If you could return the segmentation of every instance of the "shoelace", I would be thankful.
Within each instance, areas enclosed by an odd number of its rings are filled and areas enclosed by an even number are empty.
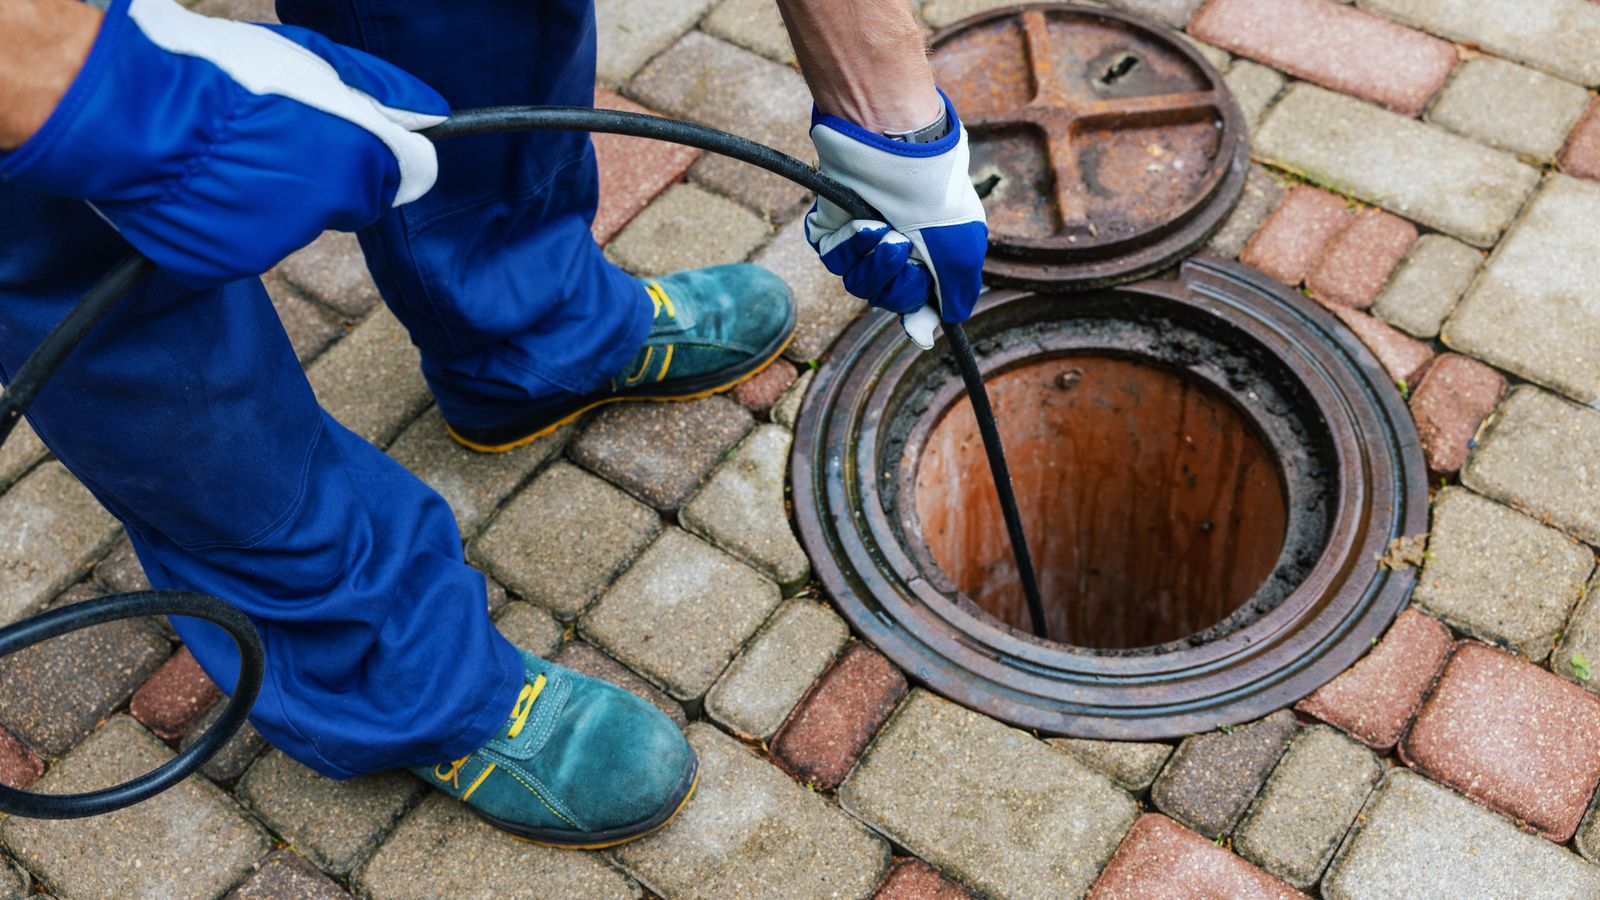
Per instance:
[[[645,288],[652,302],[654,310],[653,317],[659,317],[664,309],[669,318],[676,318],[676,310],[670,298],[662,287],[655,280],[645,281]],[[651,364],[656,347],[653,345],[646,348],[644,358],[637,372],[632,376],[625,379],[624,383],[631,386],[642,381],[650,370]],[[658,382],[664,380],[670,367],[675,344],[666,344],[665,354],[661,367],[654,380]]]
[[[507,737],[513,738],[519,735],[526,723],[535,702],[546,684],[546,675],[540,674],[532,684],[525,684],[521,690],[512,712],[512,724],[507,732]],[[450,782],[455,789],[460,790],[459,771],[473,754],[469,754],[447,765],[441,763],[434,768],[434,776],[442,782]],[[466,800],[486,778],[495,767],[495,763],[490,762],[463,794],[461,799]]]

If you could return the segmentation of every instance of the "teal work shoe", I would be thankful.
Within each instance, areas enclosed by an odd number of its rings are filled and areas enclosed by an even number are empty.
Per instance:
[[[503,730],[483,748],[456,761],[412,768],[416,775],[461,801],[487,822],[521,839],[548,846],[579,849],[607,848],[640,837],[666,824],[687,802],[697,782],[698,760],[680,730],[654,706],[621,689],[548,662],[523,651],[527,681]]]
[[[795,334],[796,308],[789,288],[777,275],[752,264],[736,264],[686,271],[643,283],[655,313],[651,331],[639,351],[604,389],[556,405],[528,411],[500,427],[476,429],[446,425],[452,437],[463,446],[482,452],[504,452],[529,443],[598,406],[625,400],[676,401],[699,399],[731,388],[761,372],[784,351]]]

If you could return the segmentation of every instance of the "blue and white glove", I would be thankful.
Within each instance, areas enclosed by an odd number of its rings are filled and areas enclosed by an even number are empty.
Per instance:
[[[832,202],[819,198],[805,219],[806,237],[831,273],[842,277],[847,291],[875,306],[900,314],[903,329],[921,348],[931,348],[938,322],[960,323],[970,316],[981,289],[981,272],[987,246],[986,212],[970,181],[968,137],[948,99],[942,94],[950,129],[942,139],[927,143],[905,143],[875,134],[837,117],[813,113],[811,135],[819,156],[819,170],[852,189],[888,221],[854,219]]]
[[[133,245],[180,283],[199,288],[262,272],[327,229],[354,230],[372,223],[388,208],[415,200],[432,188],[438,169],[432,142],[412,131],[442,122],[450,107],[427,85],[388,63],[300,28],[239,23],[190,13],[170,0],[114,0],[82,70],[44,127],[0,162],[0,177],[27,189],[86,200]]]

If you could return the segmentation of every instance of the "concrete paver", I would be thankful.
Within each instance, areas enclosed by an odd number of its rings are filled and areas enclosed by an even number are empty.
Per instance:
[[[738,735],[764,741],[772,736],[812,684],[825,671],[849,638],[849,628],[828,606],[805,599],[787,601],[728,668],[706,697],[707,715]]]
[[[1600,9],[1585,0],[1551,0],[1532,7],[1517,0],[1359,0],[1359,6],[1452,40],[1481,48],[1589,86],[1600,84],[1600,59],[1592,50],[1600,44]]]
[[[1600,570],[1598,570],[1583,593],[1583,598],[1568,621],[1561,640],[1551,658],[1551,670],[1575,681],[1593,691],[1600,692],[1600,679],[1591,660],[1600,660]]]
[[[1296,710],[1323,720],[1382,753],[1395,747],[1454,647],[1451,631],[1436,619],[1412,608],[1402,612],[1395,623],[1366,656],[1295,706]]]
[[[878,652],[859,642],[848,647],[800,702],[771,743],[774,761],[797,779],[820,790],[832,790],[838,787],[907,692],[908,685],[903,673]]]
[[[682,701],[702,697],[743,645],[781,601],[779,588],[747,565],[680,529],[668,528],[579,621],[583,636]]]
[[[1175,749],[1169,744],[1058,738],[1047,742],[1069,753],[1091,767],[1107,775],[1119,787],[1132,793],[1139,793],[1149,788]]]
[[[1531,900],[1563,900],[1600,894],[1600,871],[1579,857],[1517,827],[1512,822],[1407,769],[1392,769],[1375,792],[1322,882],[1322,895],[1329,900],[1360,900],[1403,897],[1424,897],[1453,900],[1514,896]]]
[[[1409,402],[1430,472],[1452,476],[1465,464],[1479,428],[1498,404],[1507,387],[1506,379],[1497,370],[1460,354],[1446,353],[1436,359],[1412,393]]]
[[[1306,890],[1316,883],[1384,771],[1373,752],[1325,726],[1312,726],[1296,735],[1236,832],[1233,847],[1238,853],[1301,890]]]
[[[25,419],[18,421],[0,449],[0,487],[8,486],[19,478],[47,455],[49,451]]]
[[[681,704],[650,683],[591,645],[581,640],[571,640],[561,644],[551,661],[587,676],[605,681],[630,692],[657,707],[681,728],[687,727],[688,719]]]
[[[1499,246],[1442,330],[1441,339],[1450,347],[1591,405],[1600,403],[1600,298],[1591,288],[1600,277],[1600,257],[1592,252],[1600,238],[1600,184],[1555,174],[1546,181],[1517,224]]]
[[[1377,209],[1364,209],[1356,215],[1348,228],[1332,240],[1322,258],[1308,276],[1307,283],[1314,297],[1323,302],[1364,309],[1370,306],[1396,266],[1417,239],[1416,227],[1405,220]]]
[[[211,898],[219,895],[246,875],[253,863],[272,848],[269,839],[219,789],[201,779],[188,779],[151,799],[113,813],[81,819],[54,821],[10,817],[0,822],[0,844],[37,876],[51,893],[64,898],[119,897]],[[170,760],[172,752],[130,718],[117,715],[49,772],[34,789],[54,793],[83,791],[130,779]]]
[[[42,759],[19,739],[4,728],[0,726],[0,784],[13,789],[24,790],[45,773],[45,765]]]
[[[286,282],[352,321],[362,318],[381,302],[378,290],[369,273],[355,233],[327,231],[308,245],[284,259],[275,269]]]
[[[595,7],[597,54],[597,78],[604,85],[617,86],[623,84],[651,59],[669,46],[694,25],[712,5],[715,0],[596,0]]]
[[[879,882],[891,860],[887,843],[820,796],[800,786],[713,726],[697,722],[689,727],[688,739],[701,760],[698,790],[675,820],[657,833],[618,848],[613,855],[636,878],[662,896],[676,898],[773,898],[866,897]]]
[[[429,404],[431,397],[419,368],[421,358],[403,326],[385,307],[375,311],[350,333],[318,358],[306,372],[320,404],[343,425],[373,444],[384,447]]]
[[[963,886],[946,878],[926,863],[914,857],[898,859],[873,895],[873,900],[972,900],[976,896]]]
[[[1434,518],[1428,553],[1414,597],[1415,603],[1467,634],[1509,647],[1534,662],[1545,660],[1594,566],[1594,554],[1564,534],[1514,510],[1457,486],[1440,491],[1432,509]]]
[[[630,403],[608,406],[592,418],[571,443],[568,454],[576,462],[662,511],[675,510],[696,488],[715,465],[755,424],[749,412],[723,395],[682,403]]]
[[[187,648],[180,648],[131,696],[129,713],[160,739],[170,742],[180,740],[188,730],[223,695]]]
[[[1600,492],[1600,410],[1582,408],[1531,386],[1523,385],[1513,390],[1500,405],[1462,473],[1463,484],[1592,544],[1600,545],[1600,505],[1592,501]]]
[[[867,308],[865,302],[849,294],[840,279],[828,272],[814,251],[804,239],[803,217],[787,225],[753,258],[753,262],[778,274],[791,287],[797,307],[796,335],[784,355],[801,364],[821,358],[843,330]]]
[[[1088,895],[1091,900],[1196,900],[1216,896],[1261,898],[1265,900],[1293,900],[1305,897],[1291,886],[1165,816],[1152,813],[1140,817]]]
[[[1427,234],[1420,237],[1393,273],[1371,308],[1375,315],[1413,336],[1426,339],[1436,336],[1475,276],[1484,259],[1482,252],[1450,237],[1439,234]]]
[[[1558,163],[1562,171],[1571,175],[1592,180],[1600,180],[1600,100],[1591,104],[1587,112],[1570,134],[1558,158]]]
[[[1513,219],[1539,180],[1538,171],[1511,155],[1439,128],[1310,84],[1292,84],[1268,114],[1252,145],[1258,156],[1330,184],[1358,198],[1478,246],[1491,246]]]
[[[567,620],[581,613],[660,532],[662,522],[653,510],[599,478],[563,461],[552,465],[505,505],[481,536],[471,545],[470,556],[511,590]]]
[[[749,209],[694,184],[673,184],[628,223],[606,247],[607,255],[621,267],[638,276],[662,276],[684,270],[739,262],[745,259],[768,238],[771,232],[767,223]]]
[[[1387,373],[1404,390],[1432,360],[1435,355],[1431,346],[1407,335],[1365,312],[1341,305],[1333,305],[1330,309],[1374,355]]]
[[[770,424],[757,426],[719,462],[702,488],[679,511],[680,524],[746,561],[779,583],[787,594],[803,585],[810,573],[809,561],[794,534],[787,515],[785,489],[792,435],[788,429]]]
[[[770,415],[772,421],[787,428],[794,429],[815,372],[807,368],[772,408]]]
[[[742,383],[728,393],[731,398],[758,416],[766,415],[794,382],[799,374],[794,364],[787,359],[779,358],[756,376]]]
[[[1282,199],[1286,191],[1279,178],[1261,165],[1252,163],[1238,204],[1204,248],[1208,252],[1230,258],[1238,258],[1250,239]]]
[[[556,651],[562,640],[564,628],[549,612],[532,604],[518,601],[510,601],[495,619],[496,628],[513,644],[542,658],[548,658]]]
[[[1211,839],[1229,833],[1245,812],[1296,730],[1293,714],[1282,709],[1261,720],[1224,731],[1186,737],[1151,787],[1151,800],[1159,810]]]
[[[1245,60],[1239,60],[1230,67],[1224,79],[1245,118],[1247,128],[1253,132],[1267,109],[1279,94],[1287,82],[1285,76],[1272,68]]]
[[[0,532],[0,571],[7,573],[0,585],[0,625],[7,625],[38,609],[83,574],[84,567],[106,551],[120,532],[120,526],[60,463],[46,462],[36,468],[0,497],[0,521],[7,524]]]
[[[1240,255],[1240,260],[1291,286],[1299,284],[1310,272],[1332,240],[1350,226],[1354,215],[1347,200],[1333,193],[1304,185],[1299,185],[1288,191],[1244,247]]]
[[[277,850],[262,861],[248,878],[228,893],[225,900],[316,900],[340,900],[348,896],[336,884],[301,856],[289,850]]]
[[[247,720],[216,755],[212,756],[201,769],[202,773],[213,781],[224,784],[232,784],[240,778],[250,765],[267,747],[265,739]],[[191,727],[180,744],[180,749],[186,749],[199,739],[215,722],[221,715],[226,706],[227,700],[220,700]]]
[[[1427,120],[1485,143],[1542,160],[1553,159],[1564,144],[1568,133],[1586,109],[1592,96],[1581,86],[1505,60],[1483,57],[1464,61],[1428,112]]]
[[[984,893],[1011,897],[1072,897],[1085,893],[1137,817],[1136,802],[1101,775],[1026,734],[917,689],[912,694],[840,789],[840,803],[849,811],[958,880]]]
[[[389,449],[390,455],[409,469],[443,497],[454,514],[463,538],[470,539],[482,528],[500,505],[528,476],[561,450],[572,433],[571,427],[563,428],[522,447],[503,453],[480,453],[462,446],[449,436],[442,416],[436,406],[428,409],[401,432]]]
[[[591,230],[598,242],[604,245],[653,200],[670,185],[681,180],[689,167],[703,152],[695,148],[660,141],[610,134],[594,134],[592,138],[599,171],[599,205]],[[596,107],[652,115],[655,111],[627,99],[609,89],[598,88],[595,100]]]
[[[722,0],[703,21],[702,26],[708,33],[783,64],[796,65],[796,57],[776,3],[769,0]]]

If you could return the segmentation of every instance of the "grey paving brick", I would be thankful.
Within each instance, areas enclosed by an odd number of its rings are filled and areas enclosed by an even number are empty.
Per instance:
[[[993,9],[1018,5],[1012,0],[924,0],[921,11],[922,19],[937,30],[969,16]],[[1088,5],[1100,5],[1092,2]]]
[[[87,572],[87,567],[110,547],[120,531],[120,526],[61,464],[51,461],[38,466],[0,498],[0,571],[6,574],[0,582],[0,625],[9,624],[36,610]]]
[[[669,527],[580,620],[580,631],[586,638],[681,701],[702,697],[739,650],[780,602],[779,587],[743,563],[682,530]]]
[[[194,11],[205,15],[250,22],[278,23],[274,0],[201,0],[190,8]]]
[[[629,222],[606,247],[606,254],[624,269],[641,276],[660,276],[683,270],[743,261],[770,235],[770,229],[760,217],[739,204],[692,184],[674,184]]]
[[[217,754],[213,755],[200,770],[208,777],[218,783],[232,784],[242,776],[249,766],[268,746],[264,738],[247,720]],[[225,698],[216,703],[189,731],[183,739],[179,749],[187,749],[219,719],[228,702]]]
[[[1301,731],[1291,743],[1233,837],[1235,851],[1298,888],[1308,889],[1316,883],[1370,794],[1381,778],[1384,770],[1370,750],[1326,726],[1316,725]]]
[[[1393,273],[1371,308],[1372,313],[1413,336],[1426,339],[1438,335],[1441,327],[1467,289],[1485,259],[1482,252],[1450,237],[1440,234],[1425,234],[1418,239]]]
[[[709,33],[780,63],[794,66],[796,58],[775,0],[722,0],[700,26]]]
[[[981,893],[1011,897],[1077,897],[1085,893],[1138,815],[1133,799],[1083,764],[1020,731],[920,690],[914,691],[882,731],[840,789],[840,805],[893,840]]]
[[[636,900],[640,893],[629,878],[606,864],[599,855],[544,847],[521,841],[482,822],[459,803],[439,793],[432,793],[397,826],[391,836],[351,880],[361,893],[376,900],[451,898],[455,900],[503,900],[510,897],[599,900]]]
[[[1529,517],[1462,488],[1449,487],[1436,496],[1427,558],[1413,598],[1417,604],[1469,635],[1507,647],[1537,663],[1548,656],[1594,565],[1594,554],[1568,536]]]
[[[849,628],[827,605],[801,599],[786,602],[762,631],[734,661],[707,695],[705,708],[710,717],[740,736],[764,741],[772,737],[814,681],[822,675],[849,637]]]
[[[129,540],[125,536],[117,541],[113,549],[94,568],[93,577],[109,594],[150,589],[150,584],[141,564]]]
[[[773,407],[770,413],[771,421],[790,429],[795,427],[803,403],[815,374],[814,370],[806,369],[795,381]]]
[[[48,455],[48,450],[25,419],[19,421],[0,448],[0,487],[7,486],[15,481]]]
[[[1157,20],[1176,29],[1182,29],[1196,11],[1202,4],[1203,0],[1106,0],[1106,5]]]
[[[345,334],[344,328],[333,320],[331,313],[326,312],[298,289],[290,285],[276,269],[262,275],[262,280],[298,360],[305,366]]]
[[[1245,60],[1239,60],[1230,67],[1224,79],[1240,107],[1250,131],[1255,132],[1263,115],[1282,90],[1288,80],[1284,75],[1269,67]]]
[[[1510,223],[1538,181],[1538,171],[1515,157],[1439,128],[1313,85],[1292,84],[1269,113],[1254,138],[1254,151],[1263,158],[1303,173],[1317,181],[1478,246],[1491,246]]]
[[[650,63],[628,86],[627,94],[645,105],[677,117],[696,121],[751,138],[807,162],[815,162],[815,153],[808,134],[812,101],[803,80],[795,70],[701,32],[691,32]],[[797,211],[807,195],[804,189],[777,176],[725,157],[709,154],[693,165],[691,177],[718,193],[732,197],[774,219],[782,219]]]
[[[1587,108],[1591,95],[1581,86],[1514,63],[1488,56],[1468,60],[1457,67],[1445,88],[1433,102],[1426,117],[1430,121],[1493,146],[1543,160],[1553,160],[1565,142],[1566,136]]]
[[[1564,629],[1562,638],[1550,660],[1552,670],[1594,691],[1600,692],[1600,570],[1598,570],[1582,592],[1582,598]],[[1600,840],[1600,831],[1595,837]]]
[[[551,661],[587,676],[607,682],[630,692],[654,705],[670,718],[681,728],[687,727],[688,719],[682,706],[649,682],[591,645],[581,640],[571,640],[561,644]]]
[[[1321,886],[1326,900],[1352,900],[1368,898],[1426,897],[1441,900],[1513,896],[1527,900],[1567,900],[1600,895],[1600,871],[1559,846],[1519,829],[1509,821],[1405,768],[1391,769],[1362,812],[1355,830],[1342,846]]]
[[[0,900],[25,900],[31,893],[31,878],[25,870],[20,868],[4,857],[0,855]]]
[[[277,850],[259,863],[254,871],[246,880],[229,892],[225,900],[340,900],[348,896],[331,880],[301,856],[289,850]]]
[[[306,373],[321,405],[341,423],[367,441],[384,447],[429,404],[431,397],[418,367],[420,358],[404,328],[386,309],[378,309],[350,333],[318,358]]]
[[[695,723],[688,728],[688,739],[701,760],[698,790],[676,819],[658,833],[616,849],[615,858],[647,887],[666,898],[775,898],[864,897],[871,893],[891,863],[888,844],[822,797],[802,787],[710,724]]]
[[[328,230],[310,244],[285,258],[275,269],[288,283],[351,320],[362,318],[381,302],[377,288],[368,272],[365,260],[355,234]]]
[[[1119,787],[1133,793],[1142,792],[1150,786],[1174,750],[1170,744],[1058,738],[1048,740],[1049,744],[1069,753],[1090,767],[1106,775]]]
[[[712,5],[715,0],[595,0],[595,15],[597,26],[597,78],[602,83],[615,88],[628,81],[650,60],[694,26]]]
[[[755,424],[749,412],[723,395],[682,403],[624,403],[601,410],[575,438],[568,451],[574,460],[662,511],[674,510],[692,493],[728,449],[734,446]]]
[[[1200,40],[1185,32],[1178,30],[1177,35],[1199,52],[1220,73],[1225,74],[1231,71],[1234,59],[1228,51]],[[1135,6],[1141,4],[1144,0],[1128,0],[1124,3],[1109,0],[1105,5],[1137,12]]]
[[[1282,709],[1261,720],[1226,731],[1186,737],[1151,787],[1151,800],[1158,809],[1211,839],[1231,832],[1277,762],[1295,730],[1294,715]]]
[[[39,878],[50,892],[64,898],[212,898],[220,895],[247,874],[253,863],[272,847],[266,835],[248,820],[227,796],[205,780],[190,778],[149,800],[109,814],[74,820],[38,820],[13,817],[0,821],[0,843]],[[128,716],[116,716],[44,776],[32,789],[56,793],[82,791],[121,782],[152,770],[172,758],[173,753]]]
[[[1600,256],[1593,251],[1600,242],[1600,184],[1555,174],[1548,179],[1522,217],[1493,254],[1451,318],[1444,324],[1441,339],[1449,346],[1590,405],[1600,404],[1600,296],[1592,288],[1600,279]]]
[[[680,509],[679,518],[683,526],[747,561],[778,582],[787,594],[803,586],[810,572],[809,560],[792,532],[785,503],[786,476],[792,433],[781,426],[768,424],[758,426],[727,454],[697,493]]]
[[[254,763],[239,782],[235,792],[241,801],[258,813],[267,824],[320,867],[336,875],[347,875],[375,849],[387,832],[427,789],[422,782],[399,770],[343,780],[327,779],[276,750],[271,750]]]
[[[1362,7],[1446,38],[1483,49],[1587,85],[1600,84],[1600,58],[1593,49],[1600,44],[1600,8],[1585,0],[1548,0],[1532,6],[1520,0],[1358,0]]]
[[[1258,164],[1252,163],[1238,204],[1206,246],[1208,252],[1236,259],[1266,218],[1278,204],[1285,192],[1284,186],[1269,170]]]
[[[1600,410],[1586,409],[1526,384],[1511,391],[1497,409],[1462,474],[1463,483],[1486,496],[1496,499],[1592,544],[1600,545],[1600,505],[1594,502],[1600,495]]]
[[[600,479],[568,463],[554,463],[511,500],[471,547],[471,557],[512,591],[543,606],[566,620],[581,612],[662,529],[657,513]]]
[[[67,634],[0,659],[0,722],[44,757],[60,756],[86,737],[102,719],[126,703],[136,689],[157,670],[172,652],[165,638],[141,620],[118,620]],[[97,593],[82,585],[63,594],[51,607],[56,607],[91,598]]]
[[[532,604],[519,601],[510,601],[496,618],[496,626],[511,643],[542,658],[549,659],[561,644],[564,628],[549,612]]]
[[[846,292],[841,279],[828,272],[804,237],[803,218],[786,225],[752,260],[782,277],[792,290],[797,307],[797,331],[785,355],[798,363],[820,359],[847,325],[867,309],[866,303]]]
[[[464,538],[470,538],[485,524],[499,505],[535,470],[562,449],[573,430],[568,426],[522,447],[503,453],[481,453],[465,448],[449,436],[437,407],[431,407],[408,426],[389,448],[389,453],[441,495],[451,507]]]

